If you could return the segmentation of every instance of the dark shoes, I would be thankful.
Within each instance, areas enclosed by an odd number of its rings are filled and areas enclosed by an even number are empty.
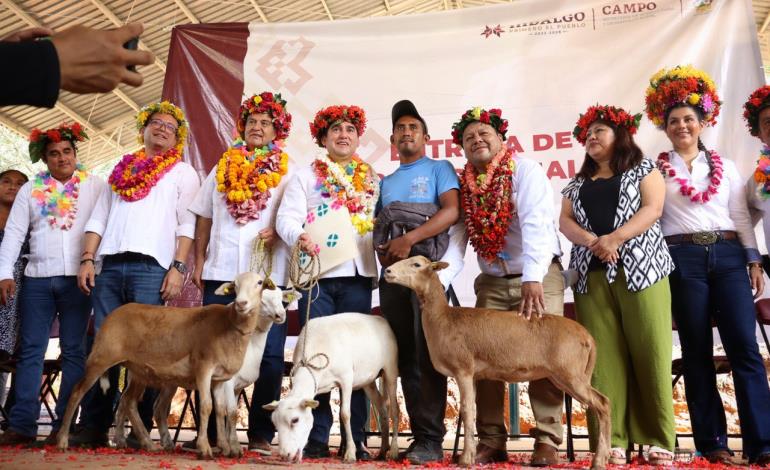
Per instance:
[[[750,462],[751,465],[757,465],[755,466],[765,467],[770,466],[770,452],[760,454],[753,462]]]
[[[262,455],[270,456],[272,453],[272,448],[270,443],[264,439],[259,437],[249,437],[248,450],[256,452]]]
[[[550,467],[559,463],[558,448],[545,443],[541,442],[535,444],[533,452],[531,456],[530,466],[537,467]]]
[[[724,465],[733,466],[740,465],[739,461],[733,457],[732,453],[727,449],[719,449],[702,455],[703,457],[711,463],[724,464]]]
[[[355,454],[357,461],[368,461],[372,460],[372,456],[366,447],[362,442],[355,442],[356,451]],[[343,441],[338,451],[338,456],[340,457],[344,456],[346,450],[346,446],[344,441]]]
[[[36,436],[29,436],[18,433],[9,429],[0,435],[0,446],[15,446],[20,445],[27,446],[36,443]]]
[[[494,448],[482,443],[477,444],[477,449],[475,461],[476,464],[485,464],[499,462],[508,462],[508,456],[505,450]]]
[[[412,465],[423,465],[432,462],[442,462],[444,457],[442,446],[440,442],[429,441],[425,440],[414,440],[407,450],[404,456]],[[401,455],[398,456],[401,460]]]
[[[109,440],[106,432],[102,432],[89,428],[82,428],[76,433],[69,436],[69,444],[73,446],[93,448],[102,447],[109,447]]]
[[[330,453],[329,448],[327,444],[311,440],[305,445],[303,452],[303,458],[314,459],[322,458],[326,458],[330,457]]]

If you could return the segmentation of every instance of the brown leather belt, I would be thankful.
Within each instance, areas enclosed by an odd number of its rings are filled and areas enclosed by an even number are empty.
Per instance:
[[[670,245],[685,243],[690,243],[700,245],[709,245],[720,241],[737,239],[737,232],[733,231],[704,231],[692,233],[671,235],[665,237],[666,242]]]

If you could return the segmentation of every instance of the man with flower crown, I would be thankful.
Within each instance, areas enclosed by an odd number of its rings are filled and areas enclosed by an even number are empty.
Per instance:
[[[756,223],[760,217],[763,221],[766,245],[770,248],[770,216],[765,216],[770,208],[770,86],[766,85],[754,91],[744,105],[744,116],[751,135],[757,137],[763,144],[757,163],[756,169],[746,184],[746,191],[749,208],[752,213],[752,219]],[[770,256],[763,255],[762,262],[765,271],[770,276]]]
[[[47,167],[19,190],[6,225],[0,253],[0,300],[4,305],[14,294],[13,266],[29,231],[30,252],[20,296],[21,321],[18,356],[15,378],[15,404],[10,413],[8,430],[0,437],[0,445],[29,444],[35,442],[40,406],[38,391],[52,322],[58,314],[62,357],[62,376],[52,433],[46,441],[53,444],[72,388],[81,379],[85,369],[85,336],[92,306],[91,300],[78,289],[77,278],[85,225],[106,188],[104,181],[86,171],[77,161],[77,142],[85,142],[87,135],[79,123],[43,131],[35,129],[31,133],[29,148],[32,161],[43,160]]]
[[[305,254],[315,254],[323,247],[336,245],[336,241],[313,239],[306,229],[305,222],[311,225],[317,213],[319,219],[333,211],[342,212],[344,224],[339,227],[340,237],[353,239],[351,247],[358,254],[333,266],[321,266],[322,273],[318,282],[311,292],[303,291],[299,301],[300,323],[304,327],[305,313],[310,301],[310,319],[346,312],[371,313],[372,290],[378,273],[372,242],[373,216],[379,193],[379,178],[370,165],[361,160],[356,153],[360,137],[366,128],[365,111],[357,106],[338,105],[319,110],[309,128],[320,150],[311,165],[297,169],[285,190],[278,212],[276,226],[279,236],[290,246],[298,245]],[[329,457],[328,440],[332,422],[328,393],[318,396],[319,406],[313,409],[314,424],[302,455],[308,458]],[[367,415],[364,392],[360,390],[353,392],[351,404],[351,423],[356,459],[368,460],[370,455],[364,444],[364,425]]]
[[[195,245],[195,265],[192,280],[203,291],[203,304],[228,304],[234,300],[235,294],[221,296],[214,293],[218,286],[235,278],[238,273],[253,270],[260,271],[281,287],[287,285],[288,246],[277,236],[275,229],[275,217],[282,194],[286,186],[289,156],[283,151],[284,140],[288,137],[291,126],[291,115],[286,110],[286,101],[278,94],[264,92],[247,97],[241,105],[236,120],[238,136],[225,152],[204,181],[189,209],[196,215]],[[273,325],[268,333],[258,379],[254,386],[249,414],[249,449],[265,455],[271,455],[270,443],[276,433],[269,414],[262,406],[279,399],[284,368],[284,348],[288,325],[284,323]],[[216,443],[216,423],[212,419],[209,423],[209,440]]]
[[[481,272],[473,284],[477,298],[476,307],[515,311],[529,319],[532,315],[563,314],[563,298],[564,282],[559,258],[561,254],[555,223],[555,212],[552,188],[542,167],[535,161],[518,157],[504,143],[509,122],[501,117],[501,110],[475,107],[465,112],[453,126],[452,134],[454,143],[461,146],[468,161],[461,177],[461,202],[467,234],[476,253]],[[529,395],[537,426],[529,432],[536,438],[530,466],[549,466],[558,463],[558,445],[563,441],[562,414],[563,393],[547,379],[529,382]],[[480,379],[476,384],[477,425],[479,437],[476,463],[507,462],[506,444],[507,433],[503,417],[505,383]]]
[[[176,297],[181,290],[187,267],[185,263],[193,241],[196,216],[187,210],[199,187],[199,178],[192,166],[182,161],[183,151],[188,125],[182,110],[167,100],[144,106],[137,115],[136,124],[143,149],[123,157],[114,168],[108,180],[111,190],[104,193],[87,223],[78,276],[80,290],[92,297],[97,330],[108,314],[118,307],[130,302],[159,305]],[[117,383],[117,367],[110,370],[110,389],[105,395],[95,385],[85,403],[82,420],[83,429],[71,439],[79,444],[102,445],[107,444],[107,431],[112,422],[113,404]],[[139,407],[145,428],[152,429],[152,406],[158,391],[148,390]],[[95,276],[96,263],[101,264],[99,276]]]

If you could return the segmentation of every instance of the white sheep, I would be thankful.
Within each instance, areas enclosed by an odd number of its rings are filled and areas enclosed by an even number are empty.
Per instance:
[[[344,462],[356,462],[355,450],[350,423],[350,410],[351,394],[353,390],[362,388],[377,409],[381,434],[381,448],[379,457],[397,458],[398,417],[399,413],[396,394],[398,372],[396,339],[386,320],[382,317],[357,313],[342,313],[310,320],[299,336],[293,358],[295,366],[292,375],[292,387],[285,399],[263,406],[267,410],[273,410],[272,419],[278,434],[279,453],[285,459],[297,463],[301,462],[303,449],[306,443],[313,424],[312,409],[319,405],[314,398],[317,394],[325,393],[338,386],[340,390],[340,421],[346,433],[346,451],[344,457]],[[379,394],[375,381],[382,374],[384,395]],[[388,415],[393,423],[394,430],[390,443],[388,439],[389,429]],[[308,364],[302,362],[303,358],[309,359]],[[305,336],[309,329],[306,347]]]

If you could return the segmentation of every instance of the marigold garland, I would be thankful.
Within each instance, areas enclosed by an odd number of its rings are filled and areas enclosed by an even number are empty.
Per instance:
[[[69,230],[74,223],[78,208],[78,201],[80,184],[88,178],[88,174],[82,165],[78,164],[72,176],[64,185],[64,191],[59,191],[57,181],[48,170],[42,171],[35,175],[31,191],[31,196],[36,202],[40,210],[41,215],[46,218],[52,229],[58,227],[63,231]]]
[[[759,116],[760,112],[770,105],[770,86],[766,85],[759,88],[752,93],[744,105],[744,111],[743,116],[752,136],[759,136],[760,129],[759,120]]]
[[[471,244],[481,258],[490,263],[501,257],[505,244],[505,238],[514,214],[514,206],[511,199],[512,193],[512,176],[515,169],[515,163],[512,150],[506,148],[495,155],[488,165],[486,174],[480,174],[470,162],[466,163],[461,181],[461,194],[462,208],[464,213],[466,228]]]
[[[642,116],[641,112],[632,116],[622,108],[608,105],[597,105],[588,108],[586,112],[580,116],[573,131],[573,135],[582,145],[586,145],[588,129],[592,123],[598,120],[609,122],[619,127],[623,127],[627,129],[630,135],[634,135],[638,131]]]
[[[765,200],[770,199],[770,147],[764,146],[761,151],[760,156],[757,162],[757,166],[754,172],[754,180],[757,184],[757,192],[762,199]]]
[[[677,174],[670,162],[671,152],[664,152],[659,155],[656,163],[660,171],[664,177],[674,179],[680,186],[680,194],[689,198],[691,202],[705,204],[717,193],[723,176],[723,166],[721,158],[715,151],[706,151],[706,156],[710,169],[708,176],[709,186],[703,191],[699,192],[692,186],[687,178],[676,178]]]
[[[674,106],[680,104],[687,104],[700,109],[707,125],[716,125],[716,119],[719,114],[721,105],[714,82],[706,72],[688,65],[686,66],[677,66],[668,70],[662,69],[651,77],[649,86],[646,91],[646,112],[648,117],[654,125],[661,129],[665,127],[665,113]]]
[[[352,159],[344,168],[339,164],[330,160],[325,151],[321,151],[316,157],[312,165],[316,178],[316,188],[320,190],[322,198],[332,199],[331,205],[332,209],[337,209],[342,206],[346,206],[350,214],[352,223],[359,235],[364,235],[374,229],[374,209],[379,196],[379,181],[369,165],[364,162],[355,154]]]
[[[287,173],[289,156],[282,149],[283,145],[282,141],[275,141],[262,148],[249,152],[244,140],[238,139],[224,153],[217,164],[216,179],[218,192],[222,193],[229,213],[234,217],[239,224],[245,224],[252,220],[257,220],[271,196],[271,189],[278,186],[283,176]]]
[[[147,157],[144,149],[131,154],[124,155],[119,163],[114,168],[108,180],[113,191],[125,201],[132,202],[140,200],[147,196],[160,179],[178,163],[182,158],[178,147],[167,150],[164,154]]]

